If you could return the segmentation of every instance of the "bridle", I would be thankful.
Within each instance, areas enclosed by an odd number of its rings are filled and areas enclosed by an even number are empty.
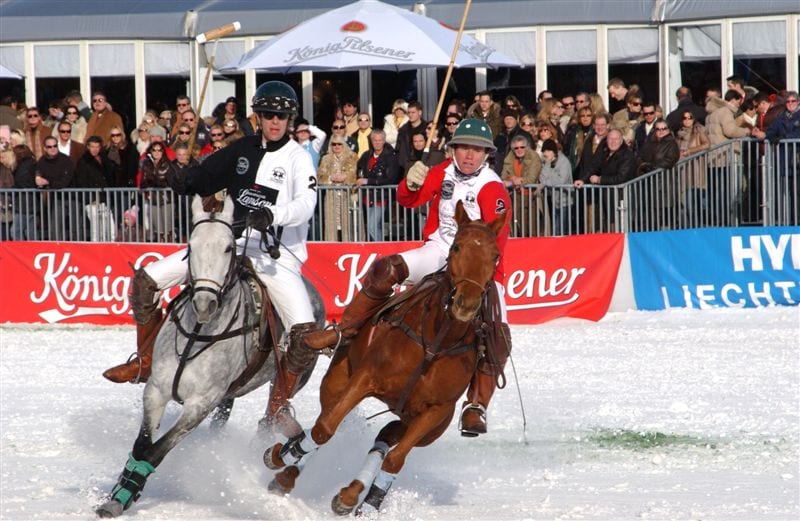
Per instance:
[[[469,277],[463,276],[454,276],[451,269],[451,259],[456,251],[454,242],[450,248],[445,266],[447,276],[450,281],[452,287],[447,296],[445,304],[445,309],[449,312],[458,286],[463,283],[471,284],[479,288],[482,294],[484,294],[489,286],[493,281],[493,276],[488,280],[486,284],[482,284]],[[471,227],[483,229],[483,225],[465,224],[461,228]]]
[[[232,285],[235,281],[236,251],[235,237],[232,225],[222,220],[215,219],[212,213],[212,217],[208,218],[202,219],[194,223],[194,227],[204,223],[215,224],[220,224],[226,226],[230,233],[230,242],[232,250],[227,271],[225,277],[221,283],[213,279],[205,278],[195,278],[192,271],[191,254],[191,243],[187,250],[189,284],[192,297],[199,292],[208,292],[214,294],[218,301],[221,301],[224,294]],[[207,285],[197,286],[200,282],[215,286],[215,288]]]

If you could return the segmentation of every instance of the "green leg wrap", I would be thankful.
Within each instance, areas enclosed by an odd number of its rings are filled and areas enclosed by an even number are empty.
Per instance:
[[[129,458],[121,475],[111,494],[111,498],[117,501],[123,505],[123,509],[127,509],[131,504],[138,499],[149,475],[155,471],[155,468],[149,463],[145,461],[138,461],[129,453]]]

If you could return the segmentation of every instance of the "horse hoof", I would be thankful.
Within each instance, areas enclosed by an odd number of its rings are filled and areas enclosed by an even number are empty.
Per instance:
[[[300,472],[299,468],[295,466],[289,466],[281,472],[275,475],[275,476],[268,486],[268,491],[274,494],[281,495],[289,494],[293,489]]]
[[[278,470],[284,467],[285,464],[280,456],[280,452],[283,446],[283,443],[276,443],[272,448],[268,449],[264,452],[263,460],[266,467],[272,470]]]
[[[103,518],[112,518],[120,516],[124,510],[123,504],[116,500],[110,500],[97,508],[96,513],[98,517]]]
[[[331,501],[331,505],[332,511],[336,514],[340,516],[345,516],[350,514],[354,510],[355,505],[351,506],[347,506],[342,502],[339,494],[336,494]]]

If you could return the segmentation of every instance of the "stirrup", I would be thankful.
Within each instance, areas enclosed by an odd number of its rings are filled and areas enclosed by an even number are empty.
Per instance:
[[[136,359],[139,359],[138,368],[136,376],[130,383],[137,384],[141,383],[142,366],[142,362],[138,355],[138,351],[131,354],[125,364],[129,364]]]
[[[479,431],[464,428],[463,421],[464,414],[468,411],[475,411],[485,428],[487,425],[487,418],[486,407],[485,407],[479,403],[473,403],[467,402],[462,408],[459,418],[459,429],[462,436],[469,437],[475,437],[486,432],[487,430]]]

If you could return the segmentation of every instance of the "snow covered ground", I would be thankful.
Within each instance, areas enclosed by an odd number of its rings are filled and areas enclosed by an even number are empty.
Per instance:
[[[455,423],[433,446],[414,450],[386,500],[381,520],[672,519],[733,520],[797,520],[800,516],[800,310],[794,308],[613,313],[598,323],[565,319],[534,327],[512,327],[517,378],[508,370],[509,386],[498,392],[490,410],[490,434],[474,439],[460,438]],[[0,520],[93,519],[93,509],[114,485],[138,429],[142,386],[114,385],[101,378],[102,369],[125,358],[135,343],[133,327],[37,326],[0,326]],[[368,400],[345,421],[336,437],[309,463],[292,496],[276,497],[265,490],[272,475],[260,461],[265,444],[251,441],[268,394],[264,388],[238,401],[224,433],[215,437],[205,423],[170,454],[148,482],[141,498],[123,517],[145,520],[248,520],[335,519],[329,507],[331,497],[354,477],[372,440],[389,415],[365,421],[366,417],[383,409],[380,403]],[[295,401],[299,419],[308,427],[318,412],[316,392],[326,362],[321,363],[310,384]],[[164,423],[176,418],[177,405],[169,409]],[[528,424],[523,431],[520,394]]]

